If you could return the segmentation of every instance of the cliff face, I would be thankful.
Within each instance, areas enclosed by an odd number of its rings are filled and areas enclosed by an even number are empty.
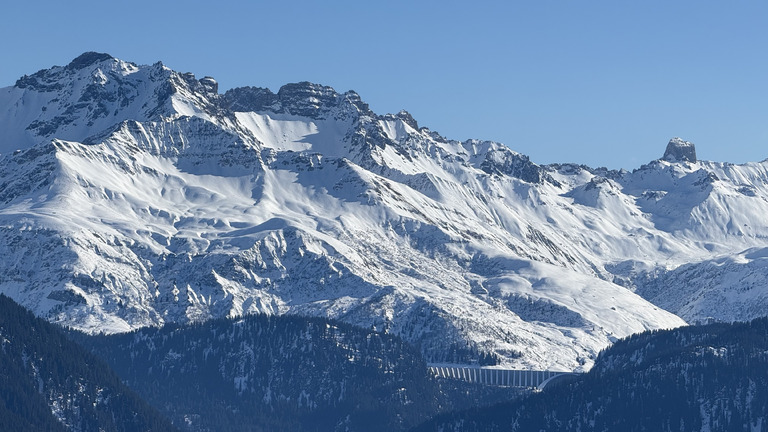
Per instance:
[[[671,162],[697,162],[696,152],[694,144],[676,137],[670,140],[668,144],[662,159]]]

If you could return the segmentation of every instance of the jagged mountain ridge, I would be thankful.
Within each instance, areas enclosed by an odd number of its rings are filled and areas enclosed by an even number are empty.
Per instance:
[[[256,312],[320,315],[393,332],[419,345],[431,360],[440,360],[447,341],[498,353],[510,367],[588,369],[596,352],[616,338],[647,329],[684,324],[631,292],[639,283],[663,270],[764,245],[768,227],[754,217],[767,209],[766,163],[735,165],[707,162],[654,161],[630,173],[565,164],[542,166],[500,144],[484,141],[451,141],[419,125],[407,112],[378,116],[353,92],[342,93],[309,82],[284,86],[277,93],[257,88],[234,89],[219,95],[215,80],[174,72],[161,64],[138,66],[102,54],[86,53],[65,67],[54,67],[20,79],[14,87],[0,89],[0,203],[0,244],[5,248],[0,289],[44,317],[87,330],[114,332],[145,326]]]

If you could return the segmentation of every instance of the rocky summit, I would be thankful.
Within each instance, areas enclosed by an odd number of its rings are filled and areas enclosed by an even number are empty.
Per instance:
[[[672,140],[665,156],[630,172],[567,164],[539,165],[502,144],[480,140],[454,141],[417,123],[409,113],[374,114],[357,93],[305,82],[287,85],[275,92],[257,86],[220,91],[214,78],[173,71],[161,63],[142,66],[99,53],[86,53],[66,65],[38,71],[0,92],[0,290],[46,319],[92,332],[118,333],[142,327],[259,313],[322,316],[400,336],[418,347],[430,362],[471,363],[482,357],[507,367],[546,370],[589,370],[597,353],[618,338],[647,329],[667,328],[710,317],[725,319],[763,315],[768,302],[764,292],[768,252],[768,162],[739,165],[699,160],[683,140]],[[751,281],[734,289],[733,280]]]
[[[662,159],[671,162],[696,162],[697,160],[695,147],[693,143],[680,139],[682,138],[675,137],[670,140],[667,146],[666,150]]]

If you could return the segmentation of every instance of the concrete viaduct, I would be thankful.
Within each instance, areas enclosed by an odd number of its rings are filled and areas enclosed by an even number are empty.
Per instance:
[[[473,383],[494,386],[535,388],[542,389],[552,381],[561,377],[576,375],[570,372],[538,370],[516,370],[487,368],[464,366],[430,365],[428,370],[437,377],[445,379],[455,379]]]

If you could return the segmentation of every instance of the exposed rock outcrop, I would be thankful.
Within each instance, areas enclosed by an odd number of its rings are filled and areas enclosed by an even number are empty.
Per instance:
[[[670,140],[667,146],[666,150],[662,159],[671,162],[696,162],[697,158],[694,144],[688,141],[685,141],[680,138],[676,137]]]

